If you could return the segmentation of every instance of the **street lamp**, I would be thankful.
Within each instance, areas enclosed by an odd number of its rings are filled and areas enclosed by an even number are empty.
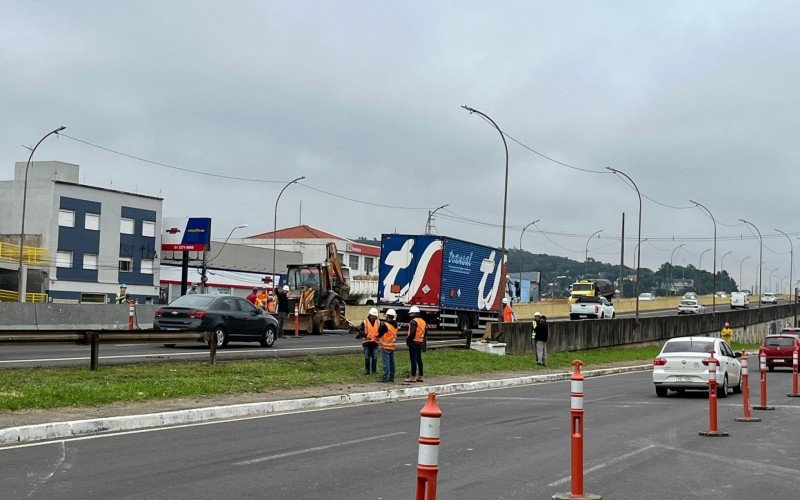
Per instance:
[[[716,259],[717,237],[717,224],[715,219],[713,215],[707,207],[696,201],[690,200],[690,202],[694,204],[698,207],[704,210],[709,216],[712,220],[714,227],[713,259],[714,260],[713,271],[712,310],[712,314],[715,314],[716,298],[717,285],[716,268]]]
[[[503,209],[501,255],[500,266],[501,264],[502,282],[503,291],[505,286],[506,278],[505,273],[502,272],[505,266],[506,248],[506,230],[507,210],[508,188],[509,162],[509,157],[507,144],[505,135],[496,123],[487,115],[473,108],[463,105],[462,108],[470,112],[470,114],[476,113],[491,123],[497,130],[501,136],[505,151],[505,171],[504,192]]]
[[[431,225],[433,217],[437,211],[444,208],[449,206],[449,204],[445,204],[441,206],[432,211],[429,211],[427,220],[426,225],[425,232],[426,236],[431,234]]]
[[[602,229],[595,232],[587,239],[585,251],[585,274],[588,278],[588,245],[591,239],[596,235],[603,231]]]
[[[276,244],[277,222],[277,210],[279,201],[284,191],[291,185],[305,179],[305,177],[301,176],[289,182],[283,187],[278,196],[275,203],[274,216],[273,246],[272,271],[272,280],[273,290],[275,287],[276,283],[274,282],[276,273]]]
[[[65,129],[64,125],[43,136],[31,150],[26,164],[24,180],[22,211],[19,254],[18,285],[18,302],[25,302],[26,289],[27,287],[26,271],[23,266],[23,255],[25,231],[26,205],[28,178],[28,171],[34,154],[39,145],[50,135],[57,134]]]
[[[637,253],[636,281],[635,288],[636,303],[635,322],[637,327],[639,324],[639,298],[640,276],[640,262],[642,221],[642,200],[640,191],[634,181],[625,173],[611,167],[606,167],[608,170],[617,175],[621,175],[630,181],[637,193],[639,202],[638,220]]]
[[[778,232],[786,237],[790,244],[790,262],[789,285],[790,298],[792,301],[792,306],[794,319],[793,326],[797,325],[796,299],[795,299],[792,287],[793,273],[793,243],[790,237],[784,232],[778,229],[774,230]]]
[[[733,253],[733,251],[729,251],[723,255],[721,259],[720,270],[723,271],[724,271],[724,259],[729,255]]]
[[[776,273],[777,272],[779,268],[775,268],[770,272],[769,285],[772,290],[772,293],[776,293],[775,290],[775,283],[772,278],[774,273]]]
[[[685,244],[681,244],[681,245],[676,246],[671,253],[670,262],[669,274],[670,280],[669,278],[670,288],[674,291],[673,265],[673,260],[675,252],[682,247],[686,245]],[[668,295],[670,290],[668,288]]]
[[[204,294],[206,290],[207,274],[207,268],[208,264],[214,260],[219,256],[231,237],[234,231],[238,229],[247,228],[248,226],[247,224],[243,224],[237,226],[232,229],[215,256],[207,260],[207,253],[204,249],[203,256],[203,260],[201,270],[201,290]]]
[[[752,256],[745,256],[740,262],[740,271],[739,275],[740,279],[738,285],[739,290],[741,291],[742,289],[742,266],[744,262],[745,261],[751,257]]]
[[[529,227],[535,224],[541,220],[539,219],[536,220],[531,222],[526,225],[522,230],[520,237],[520,241],[519,248],[521,252],[522,250],[522,240],[525,230]],[[522,271],[522,266],[520,266],[519,276],[520,286],[521,288],[521,283],[522,277],[521,279]]]
[[[748,221],[743,219],[738,219],[742,222],[754,228],[758,234],[759,238],[760,245],[759,254],[759,267],[758,265],[759,273],[758,285],[759,297],[759,303],[758,308],[760,313],[761,307],[761,302],[760,297],[762,293],[762,280],[763,246],[763,241],[762,236],[760,232],[756,226]]]
[[[702,264],[702,259],[704,254],[712,250],[713,249],[709,248],[700,253],[699,262],[697,270],[697,289],[698,295],[700,292],[700,280]]]

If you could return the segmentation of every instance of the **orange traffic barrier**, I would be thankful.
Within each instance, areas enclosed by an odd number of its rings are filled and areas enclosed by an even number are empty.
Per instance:
[[[570,427],[571,437],[571,491],[553,495],[553,499],[561,500],[574,499],[586,499],[599,500],[603,498],[598,495],[584,493],[583,476],[584,472],[583,449],[584,417],[584,400],[583,386],[584,378],[580,368],[583,362],[579,360],[573,360],[574,371],[571,378],[571,406],[570,413],[571,423]]]
[[[294,337],[297,338],[299,337],[299,309],[297,305],[295,306],[294,319]]]
[[[417,473],[416,500],[435,500],[438,471],[438,447],[440,443],[440,422],[442,413],[436,402],[435,393],[429,393],[426,403],[420,411],[421,416]]]
[[[132,301],[129,305],[129,314],[128,329],[130,330],[134,330],[135,326],[135,307],[133,302]]]
[[[737,417],[733,420],[740,422],[760,422],[762,419],[751,416],[751,410],[749,402],[750,393],[749,388],[749,379],[748,358],[747,353],[743,351],[742,356],[740,360],[741,364],[742,391],[743,411],[743,417]]]
[[[800,397],[800,393],[798,391],[798,358],[799,354],[797,345],[793,351],[793,364],[792,387],[792,392],[786,396],[791,397]]]
[[[760,406],[754,406],[753,409],[760,410],[774,410],[773,406],[767,406],[767,372],[766,353],[763,347],[759,349],[760,379],[761,383]]]
[[[703,360],[703,364],[709,367],[708,371],[709,375],[708,383],[709,389],[709,431],[700,432],[699,435],[709,437],[724,437],[730,435],[726,432],[721,432],[718,430],[717,399],[717,382],[716,378],[718,361],[714,356],[714,351],[711,349],[709,358]]]

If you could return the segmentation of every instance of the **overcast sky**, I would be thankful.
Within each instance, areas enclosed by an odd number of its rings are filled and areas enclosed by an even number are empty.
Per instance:
[[[508,135],[547,156],[583,169],[603,171],[608,165],[628,173],[648,197],[667,205],[687,207],[691,198],[706,205],[719,221],[718,259],[731,250],[724,267],[738,280],[740,259],[750,256],[743,264],[744,286],[750,288],[757,273],[759,244],[737,219],[751,220],[764,234],[764,291],[770,278],[789,276],[789,242],[772,228],[800,236],[797,214],[800,90],[799,2],[486,2],[336,2],[265,2],[4,2],[0,7],[0,179],[11,179],[14,162],[27,160],[27,146],[61,124],[72,137],[169,165],[235,177],[284,182],[304,174],[308,186],[371,203],[408,207],[450,206],[435,220],[438,233],[499,246],[501,229],[452,219],[453,215],[499,225],[502,220],[504,154],[500,135],[487,123],[459,107],[466,104],[490,115]],[[635,192],[614,174],[576,171],[535,155],[509,139],[510,158],[507,247],[519,247],[520,227],[538,218],[542,221],[524,234],[523,249],[583,259],[589,234],[603,230],[588,246],[592,258],[618,263],[621,214],[626,212],[626,264],[632,266],[638,204]],[[57,160],[80,164],[83,183],[164,196],[164,216],[212,216],[215,237],[225,237],[234,225],[249,224],[237,237],[272,230],[274,201],[283,184],[211,178],[136,161],[63,138],[49,138],[36,152],[35,160]],[[379,237],[382,232],[423,232],[427,209],[393,209],[356,203],[292,185],[280,199],[278,227],[298,224],[302,202],[302,222],[345,236]],[[700,210],[669,208],[644,199],[642,264],[653,267],[668,260],[676,245],[674,263],[698,265],[701,252],[712,246],[713,225]],[[712,260],[708,251],[701,265],[710,271]]]

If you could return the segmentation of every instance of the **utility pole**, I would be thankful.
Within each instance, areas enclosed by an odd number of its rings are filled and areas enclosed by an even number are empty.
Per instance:
[[[435,223],[433,218],[436,212],[440,210],[449,206],[449,204],[445,204],[431,211],[429,209],[425,230],[425,234],[428,235],[432,234],[432,233],[435,228]]]
[[[624,270],[625,230],[625,214],[623,211],[622,215],[621,234],[621,247],[620,251],[621,253],[620,270],[619,279],[620,295],[624,298],[624,287],[623,278]]]

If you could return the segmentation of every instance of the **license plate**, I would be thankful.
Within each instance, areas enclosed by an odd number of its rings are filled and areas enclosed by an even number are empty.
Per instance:
[[[693,378],[692,377],[684,376],[679,376],[674,379],[679,382],[689,382],[693,380]]]
[[[579,316],[582,318],[588,318],[588,316],[589,315],[583,314]]]
[[[781,359],[774,359],[773,362],[776,363],[782,363],[786,361],[787,360]]]
[[[177,328],[167,328],[164,330],[169,331],[178,331],[181,329]]]

